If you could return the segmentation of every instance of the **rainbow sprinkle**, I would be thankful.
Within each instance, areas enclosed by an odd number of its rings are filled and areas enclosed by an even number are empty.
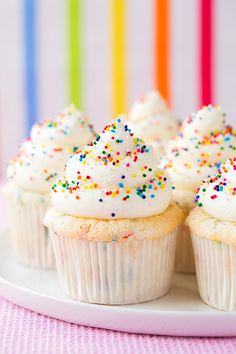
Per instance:
[[[201,200],[200,202],[201,196],[199,193],[200,191],[204,194],[207,190],[207,186],[212,184],[216,184],[212,188],[212,193],[209,197],[213,200],[218,198],[219,193],[226,192],[230,194],[231,195],[236,195],[236,186],[232,186],[227,179],[226,176],[229,171],[226,166],[227,165],[222,165],[222,167],[217,171],[216,175],[207,179],[203,181],[197,192],[198,193],[195,198],[195,201],[199,207],[203,207],[203,204]],[[236,158],[233,158],[228,160],[230,164],[234,171],[236,171]]]

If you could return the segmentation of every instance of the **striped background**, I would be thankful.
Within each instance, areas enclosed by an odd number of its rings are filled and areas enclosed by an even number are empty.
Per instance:
[[[98,0],[9,0],[1,2],[0,23],[1,62],[0,69],[0,173],[4,173],[5,164],[16,151],[20,142],[27,134],[34,121],[41,117],[53,115],[63,109],[65,105],[72,101],[88,114],[98,130],[113,114],[124,112],[136,97],[153,88],[158,88],[181,118],[202,104],[213,103],[220,103],[230,118],[231,122],[235,119],[236,111],[235,97],[236,93],[236,0]]]

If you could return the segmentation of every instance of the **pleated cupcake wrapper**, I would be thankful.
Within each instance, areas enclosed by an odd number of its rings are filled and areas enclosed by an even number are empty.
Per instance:
[[[43,224],[43,219],[48,207],[47,203],[41,204],[29,204],[16,200],[10,199],[8,202],[8,207],[10,222],[10,230],[11,240],[15,255],[19,262],[30,267],[36,267],[46,269],[55,269],[55,259],[48,229]]]
[[[195,266],[193,249],[190,230],[188,226],[183,224],[179,226],[177,234],[176,245],[176,250],[174,266],[174,271],[177,272],[191,274],[195,274]]]
[[[56,234],[51,234],[53,243],[60,283],[66,294],[70,297],[77,300],[85,302],[104,304],[123,304],[138,303],[153,300],[166,294],[170,288],[171,274],[172,276],[176,238],[176,234],[175,232],[158,240],[132,240],[121,243],[112,242],[108,243],[102,242],[92,242],[85,240],[75,240],[60,236]]]
[[[236,311],[236,278],[235,274],[236,266],[236,249],[234,246],[223,244],[223,243],[192,235],[196,267],[196,271],[200,295],[203,301],[209,305],[220,310],[229,311]]]

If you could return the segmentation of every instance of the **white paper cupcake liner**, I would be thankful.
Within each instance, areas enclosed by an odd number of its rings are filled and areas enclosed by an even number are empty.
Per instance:
[[[72,298],[81,301],[93,303],[108,304],[123,304],[138,303],[153,300],[166,294],[170,288],[170,284],[173,268],[176,238],[176,232],[157,240],[132,240],[122,243],[91,242],[86,240],[75,240],[60,236],[56,234],[51,235],[55,253],[59,279],[62,287],[67,295]]]
[[[197,277],[200,295],[203,301],[209,305],[220,310],[229,311],[236,311],[236,278],[235,274],[236,266],[236,249],[234,246],[228,245],[215,241],[193,235],[192,238],[193,242]]]
[[[183,224],[179,226],[177,234],[176,245],[176,250],[174,266],[174,271],[177,272],[191,274],[195,274],[195,266],[193,249],[190,231],[189,227]]]
[[[55,259],[48,229],[43,224],[43,219],[48,207],[48,203],[37,204],[25,203],[12,198],[8,200],[9,219],[11,240],[14,252],[18,261],[26,266],[43,268],[46,269],[55,269]]]

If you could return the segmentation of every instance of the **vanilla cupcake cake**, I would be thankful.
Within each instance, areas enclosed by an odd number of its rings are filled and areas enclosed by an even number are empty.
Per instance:
[[[166,102],[162,96],[156,91],[152,91],[141,97],[135,102],[128,115],[128,125],[137,136],[141,136],[148,144],[152,145],[159,158],[164,154],[167,144],[177,131],[178,127],[178,123],[176,118],[173,114],[168,107]]]
[[[205,180],[200,186],[196,199],[198,206],[189,214],[188,221],[191,231],[194,249],[196,268],[200,294],[203,301],[212,306],[218,309],[228,311],[236,311],[236,279],[235,275],[236,263],[236,158],[228,160],[225,165],[221,166],[216,175]]]
[[[232,127],[226,125],[225,120],[225,115],[219,106],[214,106],[210,105],[202,108],[202,109],[186,118],[181,128],[181,133],[174,138],[169,145],[166,160],[162,162],[161,166],[165,168],[172,181],[174,186],[173,195],[174,199],[187,215],[195,205],[194,200],[197,189],[202,180],[215,173],[220,166],[220,164],[225,162],[228,158],[233,157],[236,153],[236,133]],[[177,238],[177,246],[175,266],[175,270],[180,272],[191,273],[195,272],[194,260],[192,246],[189,229],[185,224],[179,230]]]
[[[50,241],[47,230],[43,224],[43,218],[45,213],[49,206],[49,194],[52,184],[63,172],[65,164],[71,154],[76,152],[78,148],[93,140],[95,136],[92,126],[88,122],[76,108],[72,105],[59,115],[53,119],[47,119],[33,126],[31,132],[31,137],[23,143],[18,154],[15,159],[10,162],[7,171],[8,183],[5,187],[4,190],[7,197],[10,220],[10,227],[12,243],[16,256],[20,262],[26,265],[45,268],[54,268],[54,257]]]
[[[65,171],[65,176],[54,183],[52,194],[52,206],[45,216],[45,223],[51,230],[50,234],[53,243],[60,282],[66,294],[76,300],[94,303],[113,304],[120,304],[137,303],[155,299],[166,294],[169,289],[175,250],[176,227],[182,222],[183,215],[181,211],[171,200],[171,186],[169,180],[163,171],[157,168],[157,162],[154,151],[140,139],[134,137],[129,128],[118,119],[104,128],[103,132],[90,144],[78,152],[68,161]]]

